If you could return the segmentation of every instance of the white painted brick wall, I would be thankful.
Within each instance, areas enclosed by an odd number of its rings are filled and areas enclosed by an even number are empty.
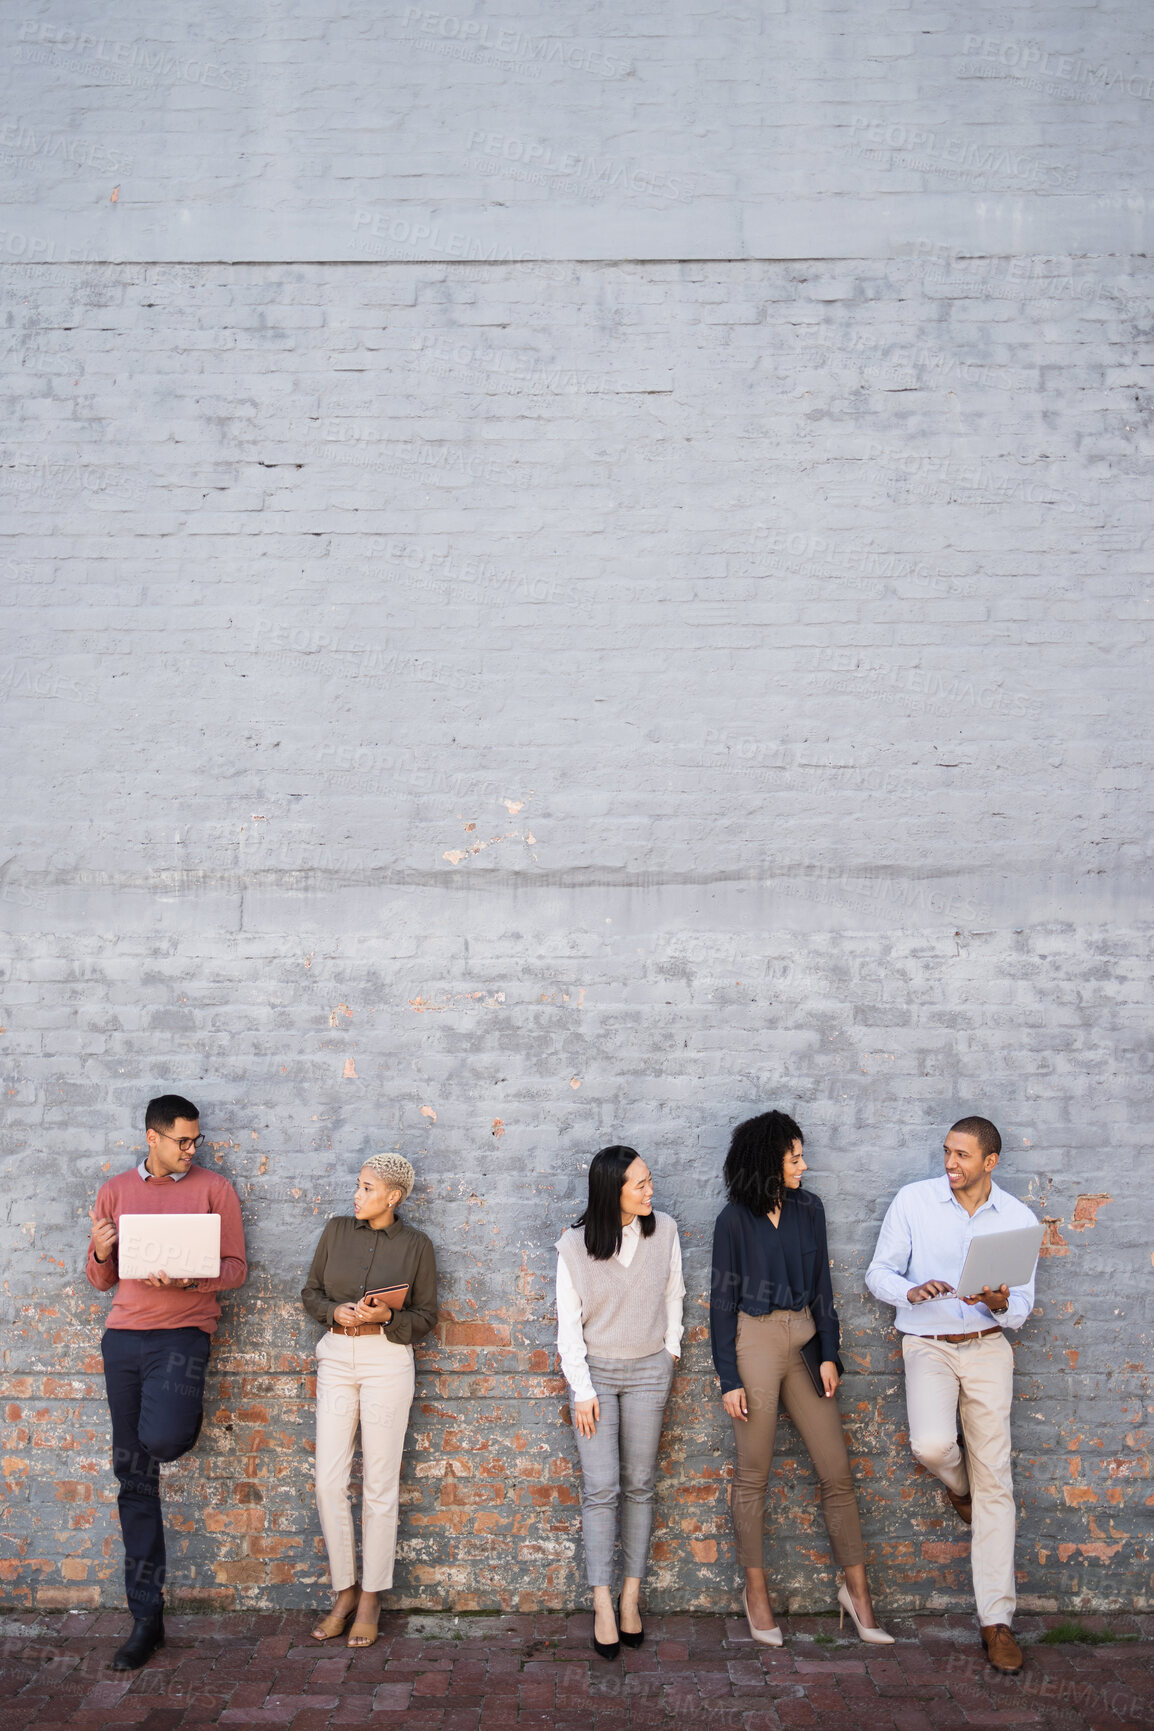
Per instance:
[[[462,12],[455,37],[413,7],[332,19],[310,4],[205,15],[29,7],[8,29],[10,201],[0,232],[8,371],[0,460],[6,791],[0,910],[13,939],[0,976],[11,1369],[23,1375],[51,1354],[44,1309],[76,1317],[78,1354],[96,1340],[78,1270],[89,1198],[105,1167],[128,1163],[147,1095],[169,1085],[192,1093],[243,1192],[258,1275],[231,1313],[225,1370],[267,1350],[269,1318],[309,1343],[292,1299],[313,1238],[368,1147],[402,1145],[421,1169],[418,1215],[437,1241],[452,1315],[500,1317],[528,1281],[507,1356],[496,1358],[541,1449],[567,1450],[555,1388],[528,1364],[550,1342],[549,1243],[577,1206],[583,1160],[610,1138],[636,1142],[685,1228],[696,1329],[728,1127],[769,1103],[798,1112],[833,1226],[837,1290],[855,1355],[854,1445],[877,1469],[869,1513],[885,1593],[965,1592],[900,1557],[932,1506],[893,1439],[902,1422],[885,1320],[861,1285],[880,1212],[899,1183],[928,1171],[953,1116],[985,1110],[1007,1136],[1006,1182],[1056,1222],[1069,1250],[1045,1263],[1019,1362],[1023,1590],[1037,1602],[1141,1602],[1139,1399],[1149,1299],[1142,1182],[1148,1115],[1149,268],[1134,188],[1153,65],[1144,10],[1065,7],[1029,29],[921,5],[819,10],[780,2],[747,15]],[[70,1546],[85,1586],[115,1600],[102,1514],[89,1540],[55,1531],[48,1459],[35,1458],[8,1511],[52,1580]],[[674,1491],[727,1447],[700,1338],[692,1342],[674,1439]],[[715,1563],[675,1547],[653,1602],[730,1604],[734,1574],[721,1512]],[[818,1590],[786,1533],[772,1566],[795,1594]],[[221,1438],[189,1469],[191,1503],[228,1465]],[[480,1425],[488,1408],[449,1351],[456,1405]],[[250,1602],[312,1602],[313,1587],[248,1585]],[[98,1382],[84,1404],[95,1472],[104,1456]],[[1073,1227],[1077,1196],[1110,1192],[1096,1225]],[[611,165],[599,197],[573,159]],[[411,1549],[401,1592],[429,1594]],[[1076,1472],[1102,1504],[1066,1506]]]

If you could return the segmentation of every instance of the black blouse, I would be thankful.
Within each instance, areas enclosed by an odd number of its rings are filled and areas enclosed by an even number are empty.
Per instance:
[[[713,1360],[725,1393],[742,1386],[736,1359],[737,1313],[759,1316],[776,1309],[811,1309],[824,1361],[836,1361],[841,1332],[832,1295],[824,1206],[816,1195],[796,1189],[786,1192],[776,1229],[766,1215],[757,1216],[741,1205],[728,1204],[715,1223],[711,1276],[710,1327]]]

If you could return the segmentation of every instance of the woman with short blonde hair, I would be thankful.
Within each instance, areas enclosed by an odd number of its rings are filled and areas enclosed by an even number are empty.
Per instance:
[[[316,1498],[337,1601],[314,1629],[312,1638],[321,1642],[340,1636],[352,1620],[347,1646],[370,1647],[377,1639],[380,1594],[392,1587],[398,1518],[400,1468],[415,1379],[413,1344],[429,1335],[437,1320],[437,1277],[433,1247],[428,1237],[401,1220],[395,1210],[412,1192],[415,1174],[410,1163],[397,1153],[373,1154],[361,1167],[354,1197],[354,1215],[331,1218],[323,1230],[301,1298],[307,1312],[327,1330],[317,1343],[316,1446]],[[355,1533],[348,1489],[358,1424],[363,1458],[362,1575],[358,1589]]]

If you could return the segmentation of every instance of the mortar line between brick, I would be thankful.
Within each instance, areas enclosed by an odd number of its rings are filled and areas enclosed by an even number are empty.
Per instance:
[[[453,259],[442,257],[358,259],[299,257],[288,259],[203,259],[189,258],[145,259],[26,260],[14,259],[1,261],[24,269],[35,268],[49,269],[135,266],[143,268],[284,268],[304,266],[322,268],[423,268],[430,266],[475,270],[482,265],[492,269],[533,270],[545,264],[611,266],[686,265],[691,266],[757,264],[830,266],[840,264],[865,263],[883,265],[915,257],[913,253],[891,255],[754,255],[643,257],[624,256],[592,257],[541,255],[528,259]],[[1126,249],[1063,254],[1063,258],[1088,260],[1145,257],[1144,253]],[[958,258],[1009,259],[1050,254],[1022,252],[957,251]]]

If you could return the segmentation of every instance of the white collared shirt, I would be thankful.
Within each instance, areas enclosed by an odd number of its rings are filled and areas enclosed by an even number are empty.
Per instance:
[[[147,1182],[154,1176],[149,1171],[147,1167],[147,1155],[137,1167],[138,1174],[142,1180]],[[178,1173],[172,1173],[168,1175],[173,1181],[178,1182],[188,1175],[187,1171]],[[188,1170],[192,1170],[191,1166]]]
[[[576,1399],[581,1402],[593,1400],[595,1392],[588,1370],[587,1353],[582,1328],[581,1302],[568,1270],[559,1254],[557,1269],[556,1292],[558,1323],[557,1345],[563,1371]],[[675,1359],[679,1357],[683,1326],[683,1301],[685,1292],[679,1237],[674,1233],[670,1267],[665,1293],[666,1323],[664,1347]],[[629,1268],[641,1239],[640,1221],[636,1218],[622,1229],[622,1243],[616,1259],[623,1267]]]
[[[900,1332],[921,1335],[978,1332],[996,1323],[1009,1328],[1019,1328],[1034,1307],[1034,1277],[1024,1286],[1010,1288],[1008,1309],[995,1315],[985,1304],[965,1305],[958,1297],[945,1297],[911,1305],[905,1296],[910,1289],[932,1279],[957,1284],[972,1237],[1037,1224],[1031,1210],[992,1182],[989,1199],[970,1216],[952,1194],[946,1174],[904,1186],[893,1200],[884,1219],[865,1282],[875,1297],[896,1307],[895,1323]]]

